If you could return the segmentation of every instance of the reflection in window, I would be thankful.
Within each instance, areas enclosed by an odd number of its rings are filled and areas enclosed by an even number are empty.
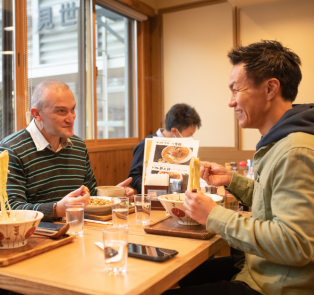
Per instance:
[[[1,140],[15,131],[15,127],[14,102],[14,69],[14,56],[13,52],[14,44],[14,40],[13,13],[12,0],[0,0],[0,61],[0,108],[0,140]]]
[[[111,11],[96,4],[96,51],[97,81],[97,137],[100,139],[137,137],[137,131],[136,78],[136,58],[135,60],[136,47],[135,34],[136,22]]]

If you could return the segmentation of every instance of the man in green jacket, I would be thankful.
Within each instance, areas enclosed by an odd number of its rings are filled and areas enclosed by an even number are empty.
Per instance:
[[[210,259],[179,282],[181,289],[169,290],[165,294],[248,294],[286,295],[299,294],[305,295],[314,294],[314,104],[292,105],[297,95],[298,87],[302,77],[300,69],[301,61],[297,55],[277,41],[264,41],[233,49],[227,54],[233,66],[230,78],[229,85],[231,92],[229,107],[234,108],[241,128],[257,128],[262,136],[254,156],[254,181],[232,172],[215,163],[207,163],[207,168],[201,168],[201,176],[208,184],[218,186],[224,185],[238,200],[252,208],[252,218],[246,217],[218,205],[201,193],[186,192],[187,196],[185,206],[187,214],[202,224],[206,225],[207,230],[219,234],[233,247],[245,252],[245,259],[241,260],[233,257]]]

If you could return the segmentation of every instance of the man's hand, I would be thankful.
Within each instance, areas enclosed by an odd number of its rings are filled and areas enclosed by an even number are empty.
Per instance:
[[[84,209],[87,205],[89,200],[90,195],[90,191],[86,191],[85,186],[81,186],[80,188],[72,192],[67,195],[57,203],[57,217],[64,217],[65,215],[65,206],[66,204],[75,203],[84,203]]]
[[[202,193],[194,193],[190,191],[187,190],[185,193],[186,196],[185,201],[183,204],[186,210],[186,212],[191,218],[195,220],[201,224],[206,225],[207,218],[208,216],[215,207],[218,206],[211,198],[207,196]]]
[[[125,197],[128,197],[131,202],[134,198],[134,190],[126,186],[129,185],[131,183],[132,179],[132,177],[131,177],[122,182],[117,185],[117,186],[124,187],[125,189]]]
[[[208,183],[206,184],[217,186],[229,186],[230,183],[232,178],[232,172],[227,169],[223,166],[215,163],[205,162],[203,167],[201,167],[201,171],[200,175],[202,179],[203,179]]]

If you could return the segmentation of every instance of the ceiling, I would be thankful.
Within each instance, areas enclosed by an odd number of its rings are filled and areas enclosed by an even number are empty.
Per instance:
[[[251,6],[264,3],[276,2],[291,1],[289,0],[229,0],[227,1],[234,5],[240,8],[243,7],[247,6]]]

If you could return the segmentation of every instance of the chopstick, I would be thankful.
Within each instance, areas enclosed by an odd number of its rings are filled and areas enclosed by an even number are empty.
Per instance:
[[[113,223],[112,222],[100,221],[92,220],[88,219],[84,219],[84,221],[96,223],[103,224],[112,225]]]

